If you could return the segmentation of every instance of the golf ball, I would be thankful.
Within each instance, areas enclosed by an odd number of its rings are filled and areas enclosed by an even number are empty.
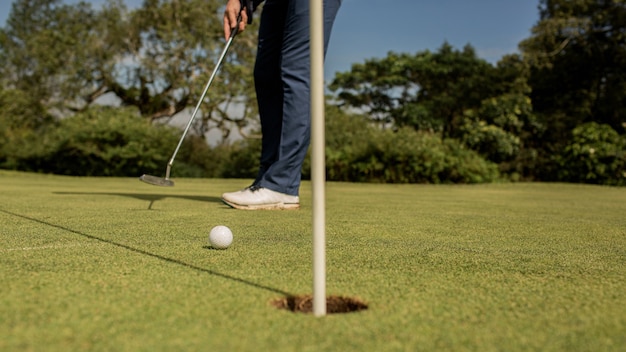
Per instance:
[[[213,248],[220,249],[225,249],[229,247],[232,243],[233,239],[233,235],[231,230],[227,226],[219,225],[212,228],[209,234],[209,243]]]

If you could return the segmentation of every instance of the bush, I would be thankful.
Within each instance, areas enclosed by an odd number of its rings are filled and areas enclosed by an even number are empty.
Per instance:
[[[37,133],[41,133],[54,124],[53,118],[47,114],[41,104],[25,93],[19,90],[5,90],[0,87],[0,167],[7,168],[14,166],[14,160],[9,156],[15,145]]]
[[[626,186],[626,138],[620,135],[608,125],[593,122],[580,125],[572,131],[572,138],[570,142],[564,149],[561,155],[556,158],[559,166],[559,180],[569,182],[579,182],[610,185]]]
[[[115,108],[97,107],[62,120],[44,133],[33,133],[8,148],[8,165],[20,170],[80,176],[137,176],[144,173],[162,175],[180,136],[180,130],[171,127],[153,126],[133,110]],[[327,179],[335,181],[398,183],[468,183],[489,182],[498,179],[497,166],[452,139],[442,140],[439,134],[418,132],[408,127],[396,131],[373,128],[363,116],[347,114],[336,107],[330,106],[327,113],[326,153]],[[209,147],[203,137],[189,136],[180,149],[172,173],[172,177],[256,178],[262,141],[256,139],[241,140],[232,144]],[[310,160],[308,157],[303,167],[303,179],[310,178]]]
[[[214,153],[224,156],[219,171],[218,177],[229,178],[256,178],[259,168],[259,164],[261,149],[261,139],[248,139],[238,141],[229,146],[220,146],[213,149]]]
[[[162,174],[178,138],[178,130],[161,126],[151,126],[133,110],[97,107],[59,121],[57,125],[44,133],[34,133],[19,142],[7,147],[7,166],[19,170],[79,176],[125,176],[151,173]]]
[[[498,163],[510,160],[519,154],[520,147],[520,138],[495,125],[489,124],[481,120],[479,121],[467,120],[462,128],[464,132],[462,139],[463,144],[476,151],[489,160]]]
[[[485,160],[475,152],[465,148],[457,141],[452,139],[442,140],[439,134],[417,132],[409,128],[403,128],[396,132],[389,130],[381,131],[373,136],[365,149],[356,154],[349,170],[352,180],[372,182],[395,183],[472,183],[491,182],[498,178],[497,166]]]
[[[351,115],[332,110],[328,112],[326,153],[327,179],[337,181],[376,182],[387,183],[471,183],[490,182],[499,179],[499,173],[496,164],[487,161],[473,151],[466,148],[459,142],[453,139],[442,140],[439,134],[415,131],[411,128],[402,128],[398,131],[380,130],[369,125],[363,117]]]
[[[215,153],[210,147],[205,139],[197,135],[188,135],[182,145],[178,153],[173,167],[171,172],[172,176],[179,177],[204,178],[217,177],[216,166]],[[174,150],[174,145],[172,149],[167,152],[170,157]],[[217,165],[219,166],[221,161],[218,158]],[[179,130],[175,131],[179,134],[183,132]],[[162,167],[165,168],[165,163]]]

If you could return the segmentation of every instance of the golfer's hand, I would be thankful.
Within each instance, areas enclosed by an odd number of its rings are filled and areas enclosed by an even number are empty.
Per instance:
[[[231,35],[232,31],[237,25],[237,19],[240,14],[241,16],[241,20],[239,23],[239,32],[243,32],[246,26],[248,18],[245,8],[242,8],[240,0],[228,0],[225,10],[224,15],[224,34],[226,41]]]

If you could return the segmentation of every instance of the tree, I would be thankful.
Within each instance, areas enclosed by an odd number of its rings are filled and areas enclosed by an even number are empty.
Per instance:
[[[386,58],[379,60],[368,60],[363,64],[355,64],[350,72],[338,74],[330,87],[338,92],[338,98],[344,104],[364,111],[374,116],[376,120],[398,129],[406,126],[418,130],[438,133],[444,138],[456,138],[469,148],[476,151],[489,161],[499,163],[502,172],[516,178],[530,178],[536,162],[536,149],[544,130],[543,125],[536,119],[529,96],[530,88],[527,81],[529,73],[528,64],[518,55],[505,56],[494,66],[477,57],[472,47],[468,45],[460,52],[445,43],[437,52],[422,51],[414,55],[389,53]]]
[[[34,134],[39,131],[45,131],[54,124],[54,120],[37,101],[30,96],[21,91],[13,89],[7,90],[0,88],[0,167],[5,167],[12,168],[15,166],[8,160],[11,148],[12,149],[22,141],[28,139]]]
[[[75,101],[80,100],[90,103],[91,90],[93,85],[93,66],[98,66],[94,61],[112,61],[110,54],[116,50],[101,50],[103,57],[95,54],[96,48],[102,41],[101,34],[96,29],[98,25],[96,14],[87,3],[79,3],[75,5],[64,5],[58,0],[19,0],[14,2],[5,28],[0,31],[0,67],[3,86],[25,92],[41,104],[52,110],[74,109]]]
[[[558,173],[560,180],[571,182],[582,182],[622,186],[626,186],[626,136],[621,136],[608,125],[591,122],[576,127],[572,132],[573,137],[570,142],[559,156],[558,161],[561,166]]]
[[[71,5],[63,4],[61,0],[15,0],[6,27],[0,30],[0,72],[5,86],[21,90],[35,97],[49,110],[63,115],[84,110],[106,95],[123,106],[136,106],[143,117],[158,123],[168,123],[175,115],[196,104],[223,47],[221,12],[222,1],[214,0],[145,0],[140,8],[129,12],[121,0],[110,0],[100,9],[94,9],[89,3],[81,2]],[[211,128],[219,128],[226,138],[233,127],[244,129],[256,115],[252,79],[252,65],[255,48],[255,31],[253,27],[237,38],[203,106],[196,130],[201,136]]]
[[[619,131],[625,131],[626,101],[623,96],[626,89],[626,3],[622,0],[540,0],[540,21],[532,28],[532,36],[519,44],[532,69],[529,83],[533,89],[531,95],[535,111],[543,116],[548,121],[553,143],[563,143],[568,139],[573,128],[585,122],[604,123]]]
[[[443,132],[444,137],[458,137],[463,121],[463,112],[468,109],[478,108],[484,99],[501,94],[506,90],[507,84],[498,74],[499,70],[476,56],[474,49],[468,45],[461,51],[455,50],[446,42],[437,52],[423,51],[414,55],[390,53],[386,58],[368,60],[363,64],[353,64],[351,71],[337,74],[330,86],[332,90],[338,92],[337,96],[342,103],[369,113],[377,120],[386,123],[392,123],[396,127],[408,126],[420,130]]]
[[[337,73],[330,86],[331,90],[336,93],[341,105],[362,109],[369,114],[370,118],[384,126],[395,121],[394,111],[413,95],[418,87],[410,78],[409,62],[414,58],[407,54],[400,54],[389,52],[387,57],[383,59],[370,59],[361,64],[353,64],[349,72]]]
[[[178,134],[172,126],[154,126],[147,128],[148,122],[137,114],[135,108],[117,108],[102,106],[96,106],[78,113],[70,118],[61,119],[54,125],[49,127],[45,134],[45,138],[35,134],[28,134],[5,148],[7,161],[1,166],[19,170],[81,176],[124,176],[139,175],[144,172],[151,173],[156,171],[161,172],[169,156],[170,147],[178,138]],[[180,166],[185,166],[184,158]]]

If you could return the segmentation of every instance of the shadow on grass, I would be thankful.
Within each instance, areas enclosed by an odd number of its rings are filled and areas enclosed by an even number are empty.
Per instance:
[[[17,217],[72,233],[92,240],[97,241],[118,247],[163,261],[181,266],[198,271],[251,286],[256,288],[265,290],[283,295],[287,297],[294,296],[292,294],[282,290],[257,283],[197,266],[192,264],[187,263],[174,258],[170,258],[126,245],[75,230],[48,222],[27,216],[0,209],[0,212]]]
[[[93,195],[116,196],[127,197],[149,202],[148,210],[152,210],[152,207],[155,202],[167,198],[174,198],[204,202],[222,203],[221,198],[215,197],[185,195],[159,194],[153,194],[131,193],[121,193],[99,192],[53,192],[54,194],[69,195]]]

